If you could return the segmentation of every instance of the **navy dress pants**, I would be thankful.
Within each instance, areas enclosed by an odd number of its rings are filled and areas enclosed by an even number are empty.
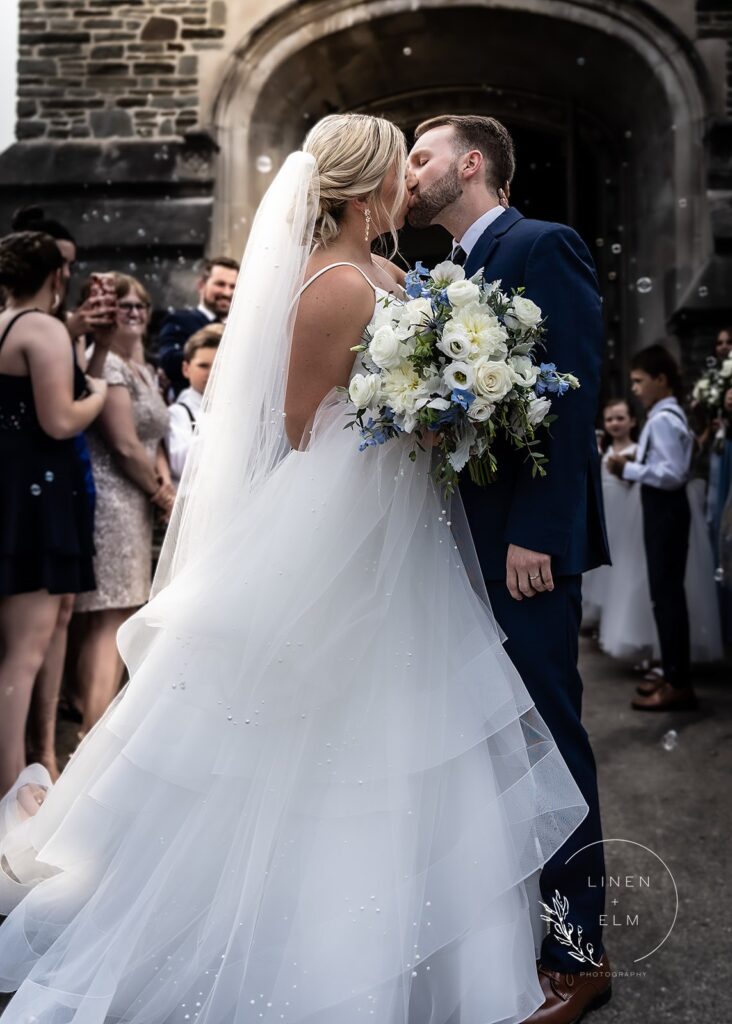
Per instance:
[[[495,617],[507,636],[505,648],[553,737],[589,808],[586,818],[542,869],[540,884],[543,901],[550,906],[556,890],[569,901],[567,921],[574,926],[574,934],[581,925],[583,949],[593,945],[593,958],[596,962],[603,951],[601,917],[605,913],[604,858],[595,761],[587,734],[581,722],[582,684],[577,667],[579,630],[581,617],[581,575],[555,578],[555,591],[516,601],[511,597],[504,581],[486,580],[488,593]],[[575,960],[557,940],[552,931],[543,941],[541,961],[549,969],[568,973],[591,969],[593,965]]]

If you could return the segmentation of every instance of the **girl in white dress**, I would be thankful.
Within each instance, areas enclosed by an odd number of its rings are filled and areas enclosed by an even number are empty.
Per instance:
[[[635,421],[628,401],[613,399],[603,409],[603,423],[611,442],[603,457],[602,476],[607,528],[612,564],[587,573],[583,582],[583,602],[585,620],[599,625],[599,645],[608,654],[619,659],[659,658],[660,650],[651,601],[643,539],[643,522],[639,487],[608,472],[607,463],[612,454],[634,457],[637,449],[632,437]],[[714,563],[704,518],[703,481],[693,480],[686,485],[691,512],[690,540],[685,583],[689,612],[692,661],[698,664],[717,661],[722,657],[722,643],[714,580]],[[655,668],[650,671],[660,679],[660,669]]]
[[[189,454],[151,600],[119,633],[131,682],[86,739],[35,815],[10,828],[2,847],[0,957],[2,988],[16,991],[2,1024],[253,1024],[335,1024],[372,1018],[382,1024],[519,1024],[544,1002],[536,968],[529,881],[586,816],[587,806],[511,662],[484,596],[468,535],[459,542],[460,509],[449,510],[430,477],[430,454],[396,443],[359,452],[357,436],[345,429],[347,406],[336,392],[360,366],[352,351],[384,301],[403,302],[398,269],[370,254],[373,239],[404,222],[406,143],[393,124],[365,115],[342,115],[321,121],[271,184],[253,225],[227,327],[204,402],[204,425]],[[4,809],[17,822],[38,790],[24,783],[49,783],[33,768]]]

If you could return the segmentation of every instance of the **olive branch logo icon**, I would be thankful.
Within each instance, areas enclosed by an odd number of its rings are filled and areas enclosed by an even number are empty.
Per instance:
[[[568,955],[581,962],[588,962],[599,968],[602,964],[593,959],[594,953],[593,943],[587,943],[584,951],[582,945],[582,926],[578,926],[576,932],[573,937],[574,925],[567,921],[569,910],[568,899],[555,890],[552,908],[539,900],[546,913],[541,915],[541,919],[549,923],[553,928],[554,936],[561,945],[569,947]]]

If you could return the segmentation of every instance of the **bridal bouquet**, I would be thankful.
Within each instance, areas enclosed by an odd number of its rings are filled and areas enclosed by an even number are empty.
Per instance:
[[[732,356],[720,364],[712,356],[708,362],[706,371],[697,379],[692,391],[692,399],[713,417],[718,417],[721,413],[725,392],[732,387]]]
[[[428,272],[420,263],[407,276],[406,289],[409,300],[405,302],[388,297],[378,300],[376,314],[357,350],[367,372],[354,375],[347,394],[356,410],[350,425],[360,430],[360,451],[405,433],[415,436],[411,459],[428,431],[436,433],[435,443],[441,452],[434,475],[448,493],[455,489],[460,471],[467,467],[472,480],[483,486],[495,478],[498,468],[493,449],[496,438],[503,435],[518,449],[525,449],[534,474],[545,475],[546,459],[538,449],[537,429],[552,422],[552,399],[580,386],[575,376],[559,372],[553,363],[536,362],[535,355],[544,334],[542,310],[518,289],[510,297],[500,289],[500,281],[485,283],[482,272],[467,280],[463,268],[448,261]]]

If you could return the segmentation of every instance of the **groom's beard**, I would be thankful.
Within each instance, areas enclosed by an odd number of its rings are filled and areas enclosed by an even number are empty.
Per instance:
[[[443,210],[461,197],[462,191],[457,168],[458,164],[457,159],[445,174],[424,191],[419,190],[417,203],[409,210],[407,219],[410,225],[415,228],[425,228],[431,225]]]

